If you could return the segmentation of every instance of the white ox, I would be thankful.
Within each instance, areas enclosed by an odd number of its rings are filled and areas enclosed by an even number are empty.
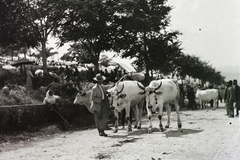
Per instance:
[[[141,128],[141,120],[144,103],[144,97],[145,97],[144,93],[145,93],[144,89],[145,89],[143,85],[139,82],[135,81],[123,81],[118,83],[114,86],[114,87],[107,90],[107,91],[110,95],[109,99],[110,103],[111,106],[114,107],[115,123],[115,128],[113,132],[116,133],[118,130],[118,124],[119,118],[118,113],[122,111],[125,107],[126,113],[126,119],[128,123],[128,126],[127,131],[132,131],[132,129],[130,119],[130,109],[132,108],[135,114],[136,122],[136,123],[135,127],[139,129]]]
[[[200,104],[200,109],[206,109],[206,105],[205,105],[206,103],[211,101],[212,99],[213,101],[213,109],[215,109],[218,105],[218,90],[216,89],[207,89],[205,90],[197,90],[196,94],[196,98],[197,98]]]
[[[82,90],[79,90],[79,92],[76,96],[73,103],[76,104],[82,105],[86,106],[88,110],[92,113],[94,112],[90,109],[91,102],[90,99],[91,90],[94,85],[94,83],[89,82],[91,83],[85,82],[87,83],[81,83],[81,86]],[[102,86],[106,88],[109,86]]]
[[[178,128],[182,128],[181,120],[180,122],[179,108],[180,108],[178,103],[180,99],[180,93],[179,88],[177,83],[170,79],[163,79],[159,80],[155,80],[151,81],[149,85],[146,88],[146,107],[148,114],[149,121],[148,132],[151,133],[152,131],[152,109],[154,110],[159,109],[158,116],[160,122],[159,127],[161,132],[165,131],[163,129],[162,121],[163,105],[166,109],[167,113],[167,124],[164,128],[169,128],[170,124],[170,119],[171,107],[172,103],[174,105],[176,109],[177,117]]]

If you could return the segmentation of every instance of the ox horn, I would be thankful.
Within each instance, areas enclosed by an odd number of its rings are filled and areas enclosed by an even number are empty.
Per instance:
[[[119,94],[123,91],[124,87],[124,82],[123,85],[120,91],[117,91],[117,94]]]
[[[162,82],[161,81],[159,86],[155,88],[155,92],[157,90],[162,86]]]
[[[142,86],[138,81],[137,84],[140,89],[145,90],[145,88],[146,87]]]

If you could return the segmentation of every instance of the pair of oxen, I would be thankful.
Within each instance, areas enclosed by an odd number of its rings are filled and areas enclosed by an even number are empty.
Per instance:
[[[130,120],[130,109],[132,108],[135,114],[136,123],[134,127],[140,129],[141,127],[141,121],[144,104],[146,104],[146,108],[148,115],[149,121],[148,128],[148,132],[151,133],[152,131],[152,111],[156,111],[158,108],[159,127],[160,131],[164,131],[162,123],[163,105],[166,109],[167,113],[167,123],[165,128],[169,128],[170,122],[171,105],[175,105],[177,116],[178,129],[182,127],[179,115],[179,106],[178,102],[180,98],[179,88],[177,82],[173,80],[169,79],[162,79],[160,80],[155,80],[151,81],[147,87],[144,87],[140,82],[127,80],[119,82],[108,88],[107,90],[110,106],[114,108],[115,124],[114,133],[118,132],[118,124],[119,116],[118,112],[121,112],[125,107],[126,113],[126,119],[128,123],[127,131],[132,131],[132,128]],[[85,105],[90,111],[90,90],[86,91],[80,91],[77,95],[74,101],[74,104],[80,104]]]

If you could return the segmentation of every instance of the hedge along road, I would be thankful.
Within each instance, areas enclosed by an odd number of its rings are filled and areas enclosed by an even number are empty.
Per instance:
[[[133,129],[133,132],[127,133],[126,130],[120,129],[118,133],[112,133],[112,130],[107,130],[108,137],[99,137],[96,129],[91,129],[80,131],[70,132],[66,132],[54,135],[52,139],[47,139],[36,142],[30,142],[15,149],[7,148],[2,148],[0,154],[0,160],[7,160],[15,159],[22,160],[47,159],[82,160],[101,159],[122,160],[164,160],[162,159],[170,160],[215,160],[238,160],[240,157],[240,121],[239,117],[229,118],[225,115],[226,111],[222,102],[219,108],[213,110],[209,107],[205,110],[185,111],[181,111],[180,117],[182,122],[182,129],[178,130],[177,127],[176,114],[173,110],[171,117],[171,127],[163,132],[158,132],[158,122],[157,115],[154,115],[153,120],[153,125],[154,129],[152,134],[147,133],[148,118],[144,117],[141,130]],[[163,119],[163,124],[166,125],[166,112],[164,112]]]

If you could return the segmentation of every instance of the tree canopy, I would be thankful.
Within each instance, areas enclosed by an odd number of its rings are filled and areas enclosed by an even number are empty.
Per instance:
[[[68,54],[72,56],[81,63],[94,63],[96,72],[98,69],[99,57],[101,52],[111,50],[121,53],[123,58],[128,57],[136,59],[135,64],[141,68],[145,69],[147,78],[149,78],[149,72],[154,70],[165,74],[172,73],[172,75],[177,74],[183,78],[187,75],[214,83],[218,83],[224,79],[208,62],[201,61],[199,57],[183,53],[181,46],[181,42],[177,39],[182,33],[177,30],[174,31],[170,29],[171,18],[170,13],[173,7],[166,4],[167,0],[118,0],[114,1],[110,0],[63,0],[59,1],[51,0],[25,0],[21,1],[15,0],[0,1],[0,47],[12,49],[25,47],[25,48],[41,46],[41,54],[43,61],[44,72],[46,72],[47,65],[46,60],[49,51],[46,45],[50,35],[59,38],[59,46],[69,42],[75,42],[71,46]]]

